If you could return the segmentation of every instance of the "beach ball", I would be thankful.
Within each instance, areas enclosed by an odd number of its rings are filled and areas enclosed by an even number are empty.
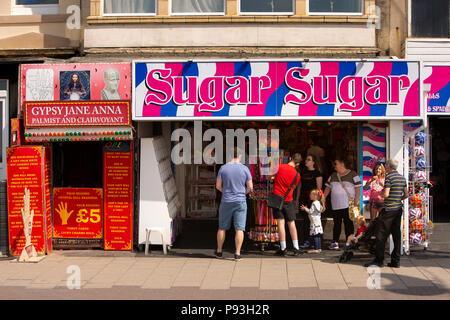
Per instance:
[[[424,171],[417,171],[415,174],[415,180],[419,182],[423,182],[427,181],[427,179],[426,172]]]
[[[426,160],[422,157],[421,157],[417,159],[416,160],[416,168],[420,170],[425,170],[427,165],[427,164]]]
[[[409,210],[409,218],[410,220],[414,220],[422,218],[422,210],[419,208],[413,208]]]
[[[416,219],[412,221],[410,225],[411,230],[414,230],[419,231],[423,230],[424,225],[422,220],[418,219]]]
[[[414,154],[416,158],[423,157],[425,154],[425,148],[422,146],[416,146],[414,149]]]
[[[422,242],[423,238],[421,233],[420,233],[414,232],[416,233],[411,233],[410,236],[410,242],[413,244],[420,244]]]
[[[417,208],[421,206],[422,205],[423,197],[421,195],[417,194],[414,194],[410,197],[409,202],[409,203],[412,207]]]
[[[415,137],[415,141],[416,145],[422,145],[420,146],[424,145],[425,141],[425,134],[423,132],[419,132],[417,133],[416,133]]]

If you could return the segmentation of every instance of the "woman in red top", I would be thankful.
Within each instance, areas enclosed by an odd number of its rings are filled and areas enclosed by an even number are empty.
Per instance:
[[[290,160],[288,164],[280,164],[277,173],[275,177],[273,193],[280,196],[284,197],[297,174],[294,184],[285,199],[281,210],[274,210],[274,218],[277,219],[278,232],[280,241],[280,250],[277,251],[277,255],[285,256],[287,251],[286,248],[286,241],[285,220],[286,220],[293,243],[294,251],[294,255],[298,255],[302,253],[299,249],[297,231],[295,223],[296,210],[293,199],[293,193],[300,180],[300,175],[296,169],[300,165],[302,158],[300,154],[296,153]]]
[[[382,163],[377,163],[373,169],[373,176],[365,183],[364,190],[370,189],[369,205],[370,209],[370,222],[374,221],[383,207],[384,207],[384,198],[380,196],[384,188],[385,179],[385,175],[386,171]]]

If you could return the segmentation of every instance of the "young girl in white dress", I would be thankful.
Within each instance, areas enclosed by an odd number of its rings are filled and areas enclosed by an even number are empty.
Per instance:
[[[309,217],[310,223],[310,234],[313,238],[314,248],[313,250],[309,250],[308,253],[321,253],[321,237],[323,233],[323,229],[321,221],[321,213],[325,211],[325,198],[322,190],[317,189],[313,189],[310,193],[310,198],[312,201],[311,208],[308,209],[306,206],[302,205],[300,209],[307,212]]]

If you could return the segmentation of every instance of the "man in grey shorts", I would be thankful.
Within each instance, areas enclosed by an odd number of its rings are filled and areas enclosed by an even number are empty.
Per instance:
[[[247,212],[246,194],[253,191],[252,177],[249,169],[240,162],[242,157],[242,151],[235,147],[233,151],[233,159],[228,163],[224,165],[220,168],[216,182],[216,187],[222,194],[222,198],[219,210],[219,229],[217,233],[217,249],[214,254],[218,258],[222,258],[222,247],[225,240],[226,230],[230,230],[232,218],[233,220],[236,233],[235,238],[235,250],[234,259],[237,261],[241,259],[240,251],[243,243]]]

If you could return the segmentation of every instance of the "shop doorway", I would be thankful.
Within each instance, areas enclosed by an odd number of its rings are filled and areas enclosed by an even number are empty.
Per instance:
[[[244,122],[238,123],[231,121],[227,122],[202,122],[202,133],[209,129],[219,129],[225,138],[226,129],[268,129],[279,129],[279,145],[281,162],[286,163],[289,156],[300,152],[304,161],[308,153],[318,154],[323,178],[323,187],[333,170],[333,160],[338,156],[344,156],[347,160],[349,169],[359,171],[359,123],[346,121],[273,121],[269,122],[265,121]],[[176,243],[175,247],[190,248],[201,248],[214,246],[218,222],[218,211],[222,194],[215,189],[215,181],[221,164],[206,165],[202,164],[185,164],[185,185],[179,190],[184,190],[184,204],[183,231]],[[264,218],[258,217],[259,211],[263,210],[256,199],[249,199],[247,204],[248,210],[246,231],[248,231],[263,221],[268,222]],[[255,189],[264,193],[262,189],[271,187],[262,179],[258,178],[258,182],[254,183]],[[230,230],[227,234],[225,245],[231,248],[234,244],[234,231]],[[194,138],[194,123],[179,123],[178,126],[188,129]],[[323,217],[331,216],[330,203]],[[203,141],[203,149],[212,142],[210,141]],[[305,170],[305,164],[303,160],[300,171]],[[297,218],[302,219],[300,213]],[[251,242],[246,240],[245,245]],[[276,227],[272,230],[276,233]]]
[[[433,198],[433,222],[450,222],[450,213],[448,209],[450,202],[450,118],[437,118],[429,117],[430,121],[429,126],[432,139],[431,149],[432,157],[432,169],[430,175],[430,180],[433,181],[434,185],[429,191]]]
[[[95,142],[71,142],[65,143],[53,144],[52,153],[53,151],[53,187],[72,188],[103,188],[103,143]]]

